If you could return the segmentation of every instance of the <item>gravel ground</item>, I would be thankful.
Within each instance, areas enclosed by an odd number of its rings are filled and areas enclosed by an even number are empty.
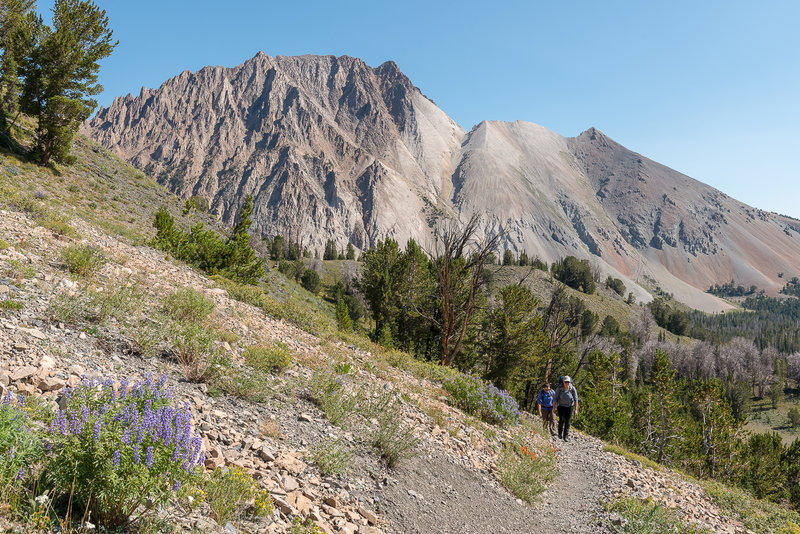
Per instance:
[[[574,533],[614,532],[607,527],[607,516],[599,501],[618,480],[608,469],[610,464],[604,459],[601,442],[575,432],[569,443],[555,442],[559,475],[542,495],[542,501],[532,506],[523,503],[497,484],[492,477],[456,464],[446,455],[435,453],[414,458],[395,471],[385,491],[385,502],[381,511],[395,531],[410,534],[437,533],[470,534],[528,532],[540,529],[568,529]]]

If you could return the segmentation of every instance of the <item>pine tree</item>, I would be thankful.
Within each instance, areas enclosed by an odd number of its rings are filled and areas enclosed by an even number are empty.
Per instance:
[[[239,212],[234,226],[231,232],[231,238],[234,238],[241,233],[247,233],[252,223],[251,216],[253,209],[253,198],[251,194],[246,195],[244,203]]]
[[[347,332],[351,332],[353,329],[353,323],[351,319],[347,305],[343,298],[337,299],[335,312],[336,314],[337,325],[340,331]]]
[[[691,400],[697,413],[700,426],[700,449],[702,465],[699,470],[699,475],[715,478],[729,475],[733,468],[733,463],[740,444],[738,437],[743,424],[735,419],[731,408],[725,397],[725,389],[722,383],[717,380],[700,380],[693,382]]]
[[[117,43],[112,41],[112,31],[109,27],[106,13],[89,0],[56,0],[53,10],[53,29],[39,22],[34,29],[34,41],[36,45],[31,54],[24,61],[21,69],[25,79],[22,92],[21,105],[23,111],[38,118],[34,156],[41,164],[46,165],[52,160],[69,164],[73,159],[69,154],[73,137],[82,121],[86,119],[97,106],[97,101],[90,97],[102,92],[102,86],[97,83],[100,60],[110,55]]]
[[[351,242],[347,244],[346,255],[346,259],[349,260],[354,260],[355,258],[355,250]]]
[[[19,77],[19,68],[24,58],[31,54],[33,30],[37,22],[34,11],[35,0],[1,0],[0,5],[0,48],[3,54],[0,60],[0,128],[4,133],[8,128],[7,118],[17,111],[21,83]]]
[[[655,448],[657,462],[664,462],[668,456],[672,442],[679,437],[678,420],[678,405],[676,396],[678,391],[683,387],[683,380],[676,380],[676,369],[671,365],[668,354],[657,348],[650,376],[653,386],[653,396],[655,413],[654,430],[652,437],[652,442]]]

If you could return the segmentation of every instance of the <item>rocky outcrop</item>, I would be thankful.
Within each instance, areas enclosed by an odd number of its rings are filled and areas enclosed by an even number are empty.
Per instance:
[[[321,250],[330,238],[342,249],[349,242],[362,250],[389,236],[403,244],[411,237],[430,249],[433,229],[442,218],[481,215],[483,234],[503,233],[503,247],[551,262],[569,254],[594,261],[606,273],[623,278],[640,301],[650,297],[637,283],[650,279],[692,306],[709,310],[725,309],[725,303],[703,291],[711,285],[732,280],[776,293],[782,285],[777,273],[795,273],[800,255],[800,225],[797,221],[751,208],[706,185],[626,149],[594,128],[569,139],[529,122],[482,122],[467,133],[419,91],[392,61],[373,69],[357,58],[327,56],[273,57],[261,53],[234,68],[208,67],[174,77],[155,90],[143,88],[138,96],[120,97],[83,126],[84,132],[182,196],[201,195],[210,201],[211,209],[230,224],[248,193],[255,197],[254,226],[262,235],[284,235],[310,249]]]

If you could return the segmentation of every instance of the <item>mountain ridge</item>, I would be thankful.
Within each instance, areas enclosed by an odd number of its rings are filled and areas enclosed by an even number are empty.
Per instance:
[[[383,238],[395,238],[402,244],[412,237],[430,250],[435,246],[432,229],[444,217],[469,218],[474,212],[482,216],[481,235],[504,232],[503,247],[551,262],[569,254],[594,262],[602,273],[622,277],[640,302],[651,298],[643,287],[651,279],[693,307],[717,312],[730,306],[703,291],[711,285],[732,279],[776,293],[780,288],[779,272],[793,273],[800,255],[800,226],[734,200],[722,192],[627,149],[592,126],[575,137],[564,137],[530,122],[481,121],[468,132],[442,111],[391,61],[374,68],[351,56],[269,56],[262,52],[236,67],[208,67],[171,78],[158,88],[119,98],[84,124],[82,131],[184,197],[203,195],[223,221],[231,223],[246,193],[254,196],[253,226],[263,235],[282,235],[318,251],[332,238],[341,249],[349,242],[364,250]]]

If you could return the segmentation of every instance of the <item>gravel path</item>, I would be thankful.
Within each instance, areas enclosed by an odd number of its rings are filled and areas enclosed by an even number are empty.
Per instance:
[[[542,501],[532,506],[526,505],[497,484],[493,476],[457,465],[449,456],[435,452],[409,460],[393,473],[393,478],[384,491],[384,505],[382,511],[395,531],[409,534],[438,533],[469,534],[530,532],[542,529],[568,529],[573,533],[588,533],[609,532],[600,500],[616,482],[599,441],[576,432],[569,443],[555,442],[559,474],[542,496]]]

